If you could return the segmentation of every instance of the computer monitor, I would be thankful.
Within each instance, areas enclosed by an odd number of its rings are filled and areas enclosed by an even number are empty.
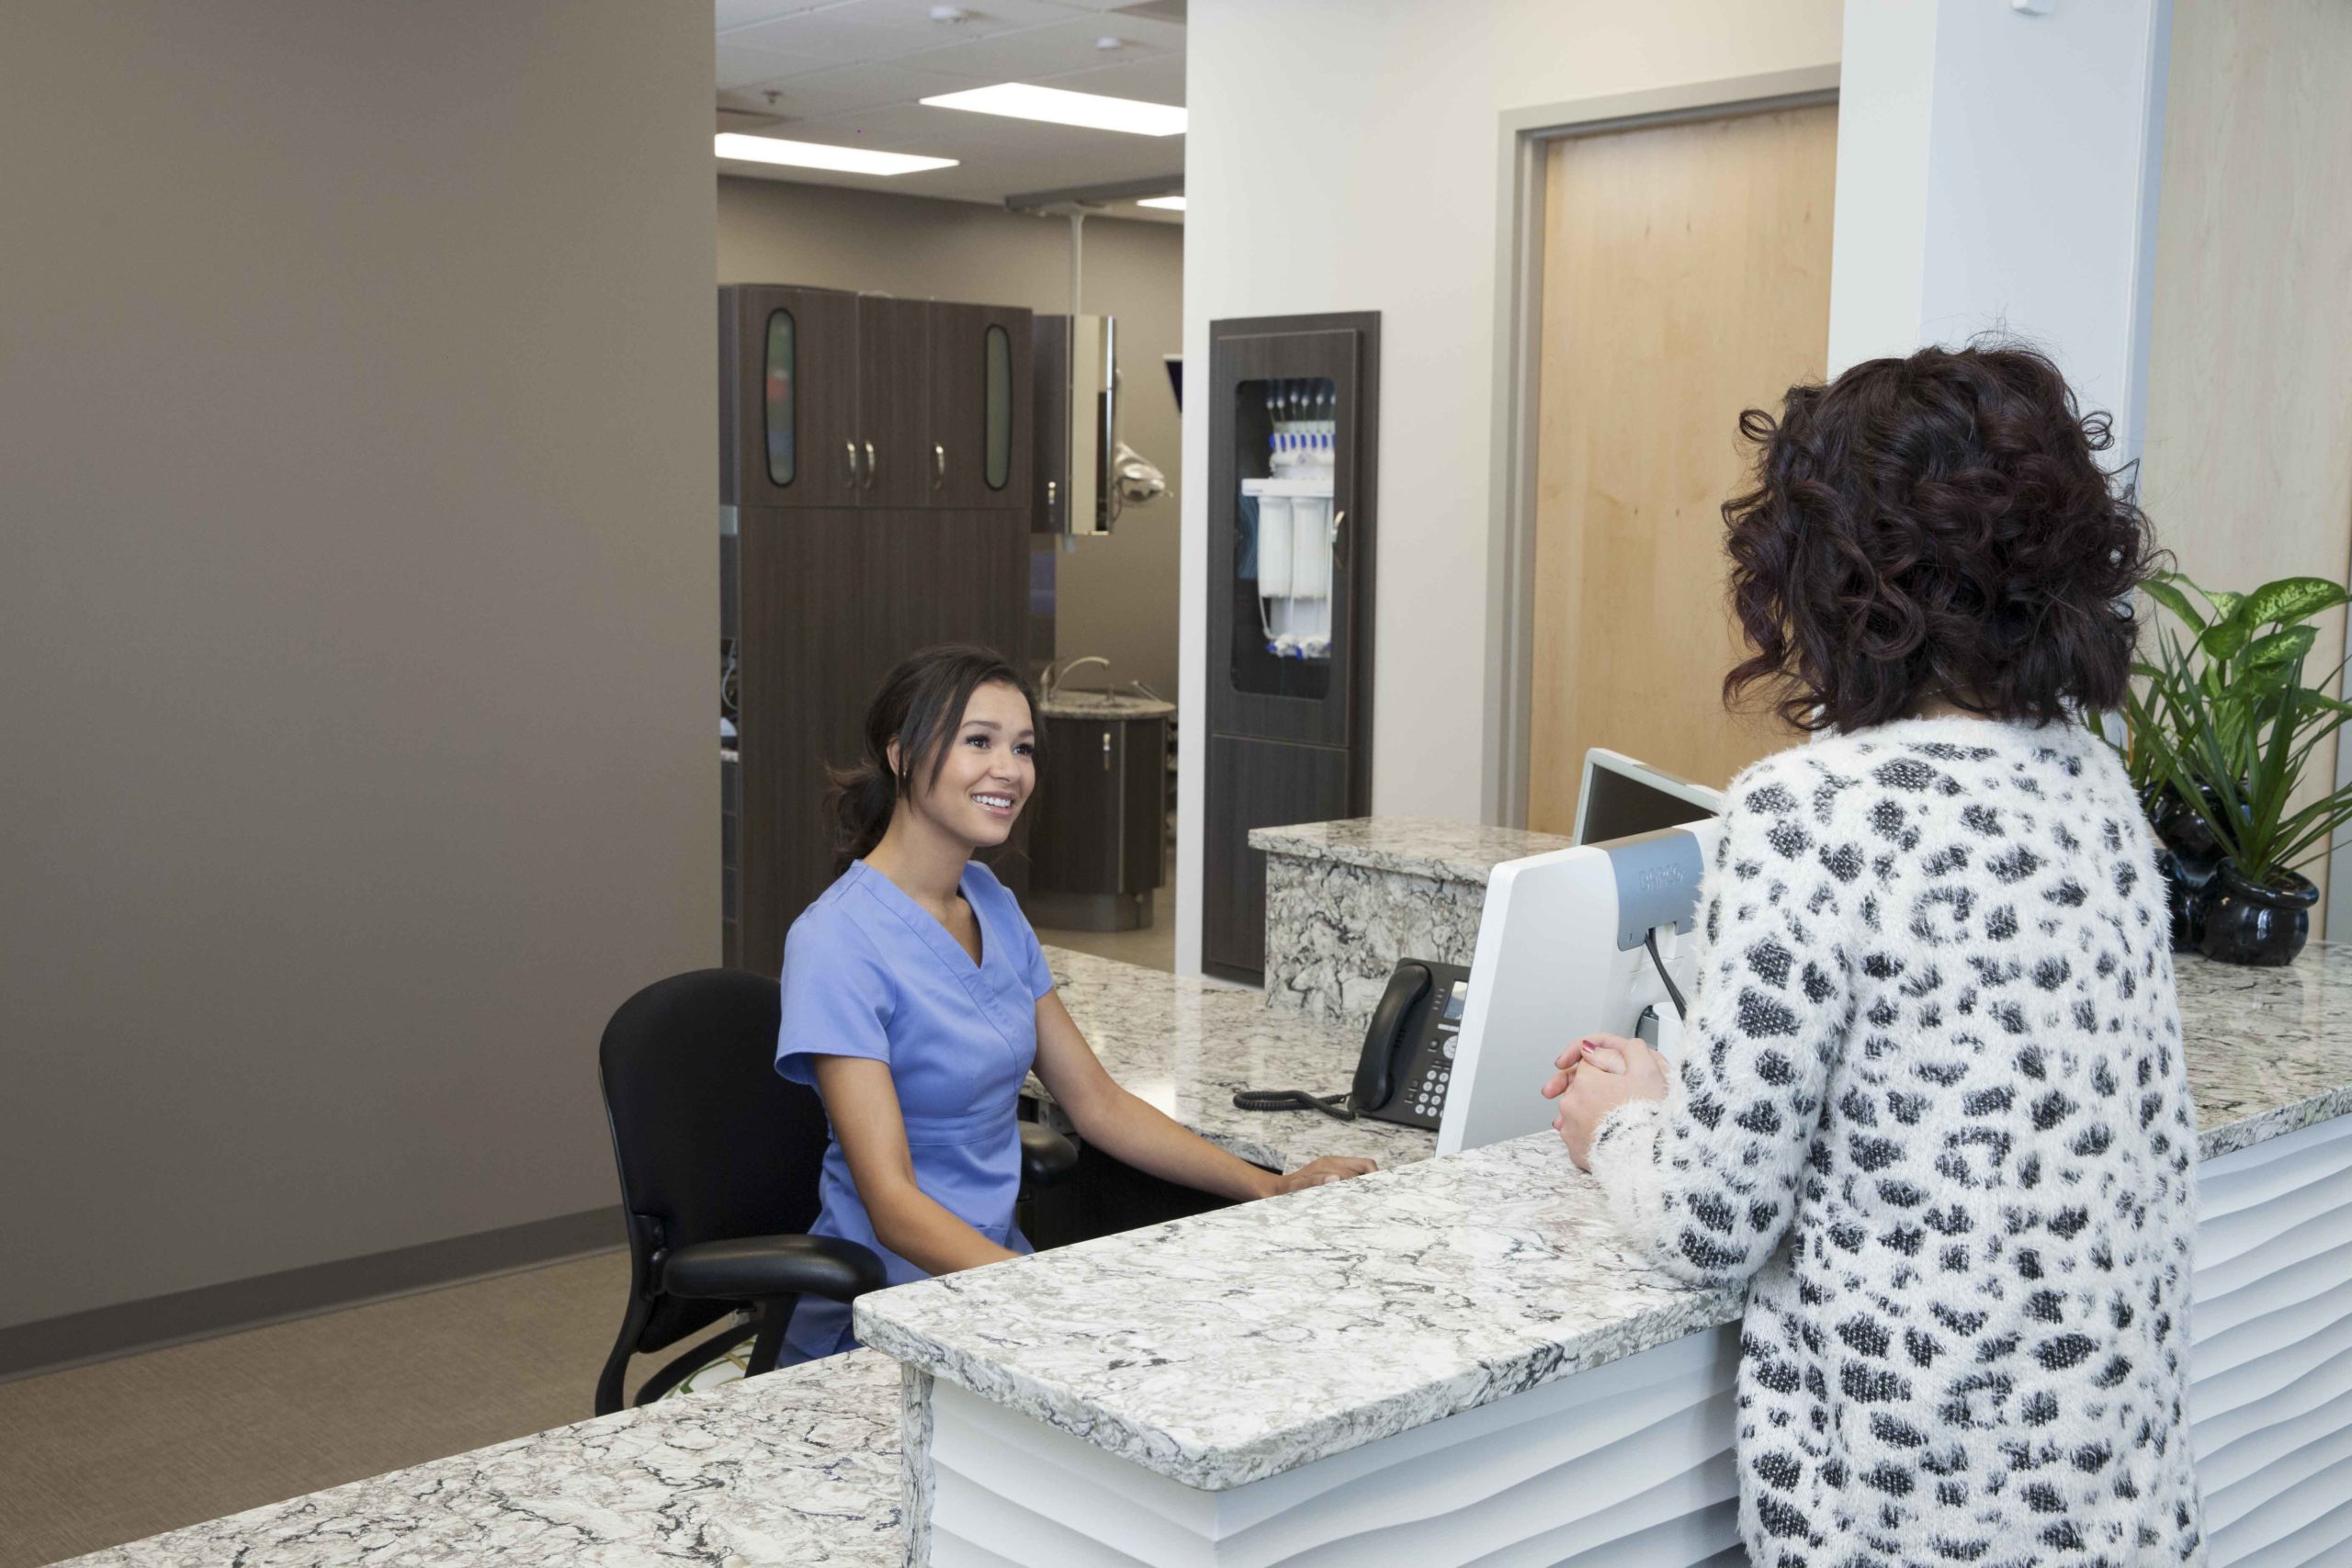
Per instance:
[[[1498,864],[1490,872],[1451,1079],[1438,1134],[1437,1154],[1452,1154],[1547,1129],[1556,1108],[1539,1092],[1557,1056],[1580,1038],[1596,1033],[1634,1035],[1645,1010],[1655,1006],[1663,1023],[1658,1046],[1672,1057],[1679,1023],[1645,940],[1655,935],[1659,957],[1685,998],[1693,991],[1699,886],[1718,838],[1720,820],[1710,817],[1608,842],[1586,844]]]
[[[1626,755],[1600,748],[1588,750],[1583,766],[1574,832],[1575,842],[1581,845],[1616,840],[1721,815],[1725,804],[1723,792],[1671,775]]]

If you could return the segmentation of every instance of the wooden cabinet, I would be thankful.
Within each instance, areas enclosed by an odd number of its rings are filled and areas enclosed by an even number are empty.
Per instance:
[[[1028,509],[1032,484],[1033,354],[1030,312],[1009,308],[978,305],[933,304],[930,315],[931,386],[935,401],[929,452],[932,504],[956,508]]]
[[[721,501],[726,505],[1028,510],[1034,457],[1031,313],[1016,308],[916,300],[768,285],[734,285],[719,289],[722,415],[720,425]]]
[[[1148,896],[1161,885],[1166,808],[1166,718],[1057,715],[1046,717],[1037,789],[1031,810],[1030,865],[1032,918],[1041,923],[1084,929],[1131,929],[1148,912]]]
[[[798,507],[854,505],[859,474],[855,444],[857,429],[858,298],[840,291],[746,285],[718,290],[719,354],[721,384],[720,477],[722,504]]]
[[[1215,321],[1201,410],[1209,422],[1207,711],[1209,729],[1203,897],[1203,962],[1211,974],[1254,984],[1263,978],[1263,855],[1246,847],[1250,829],[1366,815],[1370,808],[1372,626],[1377,468],[1378,315],[1360,314]],[[1295,626],[1313,635],[1313,647],[1283,634]]]
[[[1211,975],[1257,985],[1262,980],[1265,947],[1265,855],[1247,843],[1250,829],[1340,818],[1356,814],[1351,789],[1351,756],[1344,750],[1214,735],[1208,748],[1204,834],[1202,953],[1204,967]]]

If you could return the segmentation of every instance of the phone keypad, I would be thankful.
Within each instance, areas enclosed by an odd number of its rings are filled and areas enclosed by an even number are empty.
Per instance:
[[[1409,1087],[1413,1099],[1413,1109],[1420,1115],[1434,1117],[1442,1114],[1445,1096],[1451,1075],[1451,1059],[1442,1064],[1433,1065],[1426,1069],[1420,1081]]]

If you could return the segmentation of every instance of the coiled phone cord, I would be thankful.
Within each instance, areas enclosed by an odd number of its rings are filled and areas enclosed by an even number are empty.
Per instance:
[[[1235,1091],[1233,1104],[1239,1110],[1259,1111],[1314,1110],[1344,1122],[1356,1120],[1356,1113],[1347,1103],[1349,1094],[1317,1095],[1303,1089],[1265,1090],[1245,1089]]]

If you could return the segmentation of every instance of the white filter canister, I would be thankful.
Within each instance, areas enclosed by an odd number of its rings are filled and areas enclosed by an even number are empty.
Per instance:
[[[1324,600],[1329,596],[1332,578],[1331,531],[1329,526],[1333,502],[1329,497],[1298,497],[1294,502],[1293,547],[1290,592],[1297,599]]]
[[[1285,598],[1293,593],[1295,541],[1294,502],[1288,496],[1262,495],[1258,498],[1258,592],[1267,598]]]

